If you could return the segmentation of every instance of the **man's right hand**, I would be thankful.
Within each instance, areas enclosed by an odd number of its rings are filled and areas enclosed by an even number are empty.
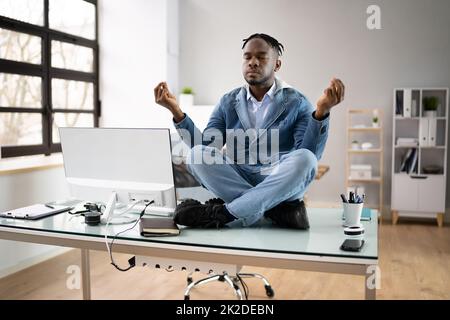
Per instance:
[[[160,105],[168,109],[173,115],[175,122],[179,122],[184,119],[184,114],[181,110],[175,97],[169,90],[166,82],[160,82],[154,89],[155,102]]]

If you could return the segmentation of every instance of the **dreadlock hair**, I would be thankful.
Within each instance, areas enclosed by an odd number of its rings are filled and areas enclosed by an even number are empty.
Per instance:
[[[266,42],[273,48],[277,51],[278,55],[281,56],[284,50],[284,46],[280,43],[274,38],[266,34],[260,33],[256,33],[243,40],[244,43],[242,47],[243,50],[245,46],[251,39],[258,38],[262,39]]]

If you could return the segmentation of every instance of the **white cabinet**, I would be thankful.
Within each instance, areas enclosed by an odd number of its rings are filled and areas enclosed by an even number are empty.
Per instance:
[[[420,212],[429,212],[436,213],[445,211],[445,193],[439,190],[445,190],[445,178],[441,175],[419,175],[395,174],[393,178],[392,207],[399,211]]]
[[[445,208],[447,167],[447,148],[449,88],[399,88],[394,90],[392,165],[392,179],[391,198],[392,220],[395,225],[400,216],[437,217],[438,225],[442,227]]]
[[[446,183],[445,179],[443,175],[429,175],[427,176],[421,176],[417,183],[418,187],[418,211],[429,212],[445,212],[445,191]]]
[[[391,207],[397,210],[408,211],[416,211],[418,207],[418,181],[410,177],[412,176],[405,174],[394,174],[392,181],[392,196]]]

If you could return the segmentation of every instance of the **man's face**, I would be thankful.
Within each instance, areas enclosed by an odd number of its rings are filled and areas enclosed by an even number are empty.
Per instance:
[[[275,76],[275,71],[278,71],[281,65],[281,61],[278,59],[278,55],[274,48],[273,48],[265,41],[259,38],[255,38],[248,41],[243,50],[243,61],[242,70],[244,78],[249,85],[261,85],[267,83],[272,82]]]

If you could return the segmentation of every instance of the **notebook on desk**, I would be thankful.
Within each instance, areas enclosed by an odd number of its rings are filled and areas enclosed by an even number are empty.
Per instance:
[[[180,234],[180,230],[177,225],[172,218],[146,218],[144,217],[140,219],[140,232],[142,236],[175,236]]]
[[[73,207],[69,206],[48,205],[42,204],[34,204],[34,205],[7,211],[0,213],[0,217],[7,218],[21,219],[30,220],[35,220],[63,212],[73,209]]]

